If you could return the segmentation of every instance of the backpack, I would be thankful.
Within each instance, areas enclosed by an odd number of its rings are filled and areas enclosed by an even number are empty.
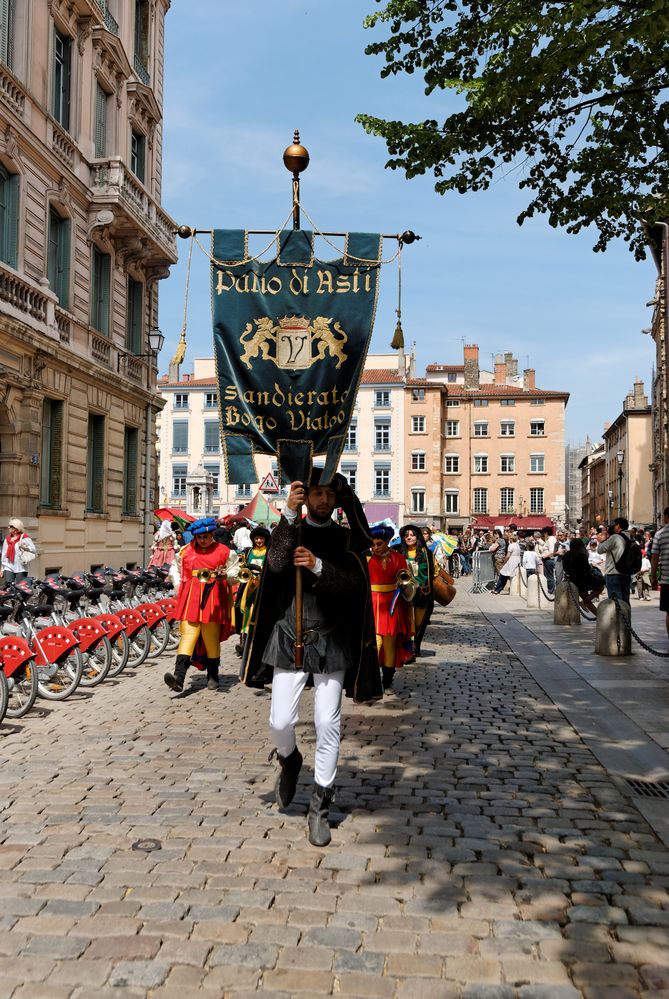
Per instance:
[[[630,576],[635,575],[641,570],[642,558],[642,553],[639,544],[623,533],[622,536],[625,546],[623,551],[619,559],[613,559],[617,571],[621,574]]]

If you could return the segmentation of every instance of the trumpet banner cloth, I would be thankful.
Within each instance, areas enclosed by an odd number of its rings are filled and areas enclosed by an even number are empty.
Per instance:
[[[282,481],[308,480],[315,455],[325,455],[323,482],[331,481],[341,457],[373,328],[378,291],[382,238],[379,234],[348,233],[342,258],[324,263],[314,257],[314,233],[306,230],[285,230],[278,235],[278,255],[269,261],[248,259],[248,234],[243,230],[213,230],[211,280],[214,347],[219,393],[219,414],[226,481],[233,484],[258,482],[254,454],[276,455]]]

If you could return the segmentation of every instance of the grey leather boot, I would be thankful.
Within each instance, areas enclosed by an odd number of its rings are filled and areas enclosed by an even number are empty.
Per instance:
[[[281,769],[275,785],[275,800],[279,807],[285,810],[292,801],[295,795],[299,775],[303,762],[303,758],[297,747],[286,757],[282,757],[275,749],[270,756],[270,760],[275,754],[279,762]]]
[[[310,802],[308,816],[308,837],[311,844],[320,847],[327,846],[331,840],[331,834],[328,819],[329,806],[334,797],[334,788],[324,788],[316,783]]]
[[[187,670],[191,662],[191,657],[186,655],[178,655],[176,658],[174,673],[168,672],[164,674],[164,682],[173,690],[177,692],[182,692],[184,685]]]

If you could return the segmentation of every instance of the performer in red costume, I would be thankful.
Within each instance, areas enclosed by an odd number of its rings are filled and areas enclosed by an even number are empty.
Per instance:
[[[407,579],[411,578],[406,559],[400,551],[389,549],[388,543],[394,533],[392,527],[381,525],[371,528],[372,542],[372,553],[368,558],[379,663],[382,667],[383,687],[388,691],[392,686],[395,670],[414,658],[411,634],[409,604],[402,594],[406,592],[406,586],[400,586],[399,572],[409,573]]]
[[[238,556],[225,545],[217,542],[213,536],[218,524],[213,517],[199,519],[188,526],[194,540],[181,550],[181,581],[177,597],[176,615],[180,622],[180,641],[178,646],[174,673],[166,672],[163,680],[173,690],[179,692],[183,690],[186,673],[199,640],[206,650],[207,688],[211,690],[219,689],[220,642],[226,640],[231,632],[231,603],[227,580],[236,577],[238,569]]]

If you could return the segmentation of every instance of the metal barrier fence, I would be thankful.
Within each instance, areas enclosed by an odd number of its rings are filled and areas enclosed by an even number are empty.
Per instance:
[[[481,593],[491,590],[495,584],[496,576],[494,561],[494,553],[489,551],[474,551],[472,561],[472,586],[470,592],[475,593]]]

